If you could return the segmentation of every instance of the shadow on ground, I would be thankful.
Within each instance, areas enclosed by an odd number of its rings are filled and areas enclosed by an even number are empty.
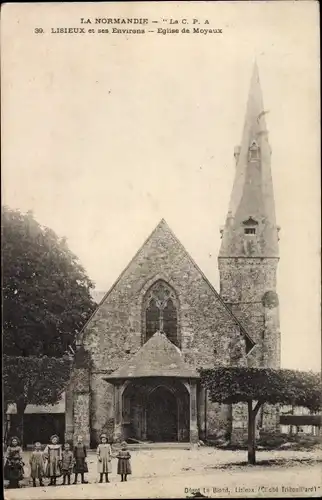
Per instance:
[[[261,466],[266,467],[271,466],[284,467],[297,466],[301,465],[308,466],[319,463],[322,463],[322,459],[312,459],[308,458],[298,459],[286,459],[280,458],[282,459],[278,459],[258,460],[255,465],[250,464],[246,461],[236,462],[232,463],[218,464],[209,466],[205,466],[205,470],[218,469],[229,469],[239,467],[256,467]]]

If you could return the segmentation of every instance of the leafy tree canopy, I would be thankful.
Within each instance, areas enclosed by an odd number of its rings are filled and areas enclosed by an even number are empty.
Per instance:
[[[223,367],[221,368],[201,370],[201,376],[204,387],[208,389],[210,398],[214,401],[225,403],[231,403],[257,401],[261,403],[278,404],[289,404],[307,407],[313,411],[318,411],[321,407],[322,384],[320,375],[312,372],[307,372],[285,369],[276,370],[267,368],[257,368],[237,367],[227,368]]]
[[[201,370],[201,383],[209,392],[210,399],[215,402],[231,404],[242,402],[247,403],[248,413],[248,461],[250,465],[256,463],[255,439],[255,431],[256,417],[261,406],[265,403],[272,404],[283,404],[306,407],[313,411],[318,411],[321,407],[322,382],[320,374],[293,370],[277,370],[266,368],[228,367]]]
[[[34,356],[8,356],[4,355],[3,362],[3,380],[4,398],[5,406],[10,403],[16,403],[18,421],[14,433],[20,437],[22,443],[24,443],[24,412],[27,404],[45,405],[54,404],[58,402],[68,382],[71,372],[72,360],[67,356],[62,357]]]
[[[3,349],[5,354],[13,356],[36,356],[43,355],[59,357],[74,343],[75,338],[93,311],[95,306],[90,294],[93,284],[86,274],[78,259],[69,249],[64,238],[59,238],[52,230],[42,226],[35,220],[31,212],[23,215],[20,211],[2,207],[3,292]]]
[[[25,357],[14,357],[5,355],[3,361],[4,400],[8,403],[21,403],[24,409],[27,403],[40,405],[55,404],[61,396],[66,384],[69,379],[72,361],[67,356],[59,358],[55,358],[46,356],[40,357],[33,356]]]

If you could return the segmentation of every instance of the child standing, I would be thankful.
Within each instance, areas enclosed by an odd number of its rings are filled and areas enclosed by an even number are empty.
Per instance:
[[[4,469],[4,478],[9,481],[9,488],[19,488],[19,481],[23,479],[24,471],[24,464],[22,460],[22,449],[20,446],[19,441],[17,437],[12,437],[9,445],[6,451],[6,461]]]
[[[41,448],[41,442],[36,442],[34,447],[34,451],[32,453],[29,461],[31,470],[31,477],[33,481],[33,486],[36,487],[36,480],[39,479],[39,485],[43,487],[43,478],[45,474],[45,469],[44,454]]]
[[[67,443],[64,445],[64,449],[62,453],[62,464],[61,469],[63,477],[63,485],[65,485],[67,480],[68,485],[70,485],[70,481],[71,475],[73,469],[74,459],[73,454],[70,448],[70,445],[71,444]]]
[[[118,453],[116,458],[118,458],[118,462],[117,473],[121,475],[121,482],[126,481],[127,481],[127,475],[132,473],[131,468],[131,464],[130,462],[131,456],[127,448],[127,444],[128,443],[124,442],[121,445],[121,449]]]
[[[106,483],[109,483],[108,474],[112,472],[111,466],[112,450],[106,435],[102,434],[100,438],[101,443],[99,444],[97,449],[98,463],[98,471],[100,475],[100,478],[99,482],[102,483],[103,481],[103,475],[105,475],[105,479]]]
[[[62,452],[62,448],[60,444],[58,444],[59,440],[58,435],[54,435],[50,437],[51,444],[47,445],[44,451],[44,456],[47,462],[46,472],[46,476],[50,478],[50,485],[56,485],[57,477],[61,477],[61,466]]]
[[[88,468],[86,460],[87,454],[86,448],[83,442],[83,440],[82,436],[78,436],[76,444],[74,448],[74,470],[75,476],[74,483],[72,484],[77,484],[78,473],[79,474],[81,475],[81,481],[84,485],[88,483],[84,478],[84,473],[88,472]]]

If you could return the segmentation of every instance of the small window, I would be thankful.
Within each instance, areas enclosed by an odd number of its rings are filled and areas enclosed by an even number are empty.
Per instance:
[[[250,148],[249,149],[249,158],[251,161],[254,160],[259,160],[260,158],[260,149],[256,142],[257,141],[253,141]]]
[[[256,229],[254,228],[245,228],[244,230],[245,234],[256,234]]]

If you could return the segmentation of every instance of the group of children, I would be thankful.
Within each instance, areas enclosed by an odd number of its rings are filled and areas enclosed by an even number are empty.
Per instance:
[[[40,442],[36,442],[34,450],[30,457],[30,474],[35,487],[37,479],[40,486],[43,486],[43,478],[46,477],[50,479],[49,485],[56,485],[57,478],[62,477],[63,479],[62,485],[71,484],[71,476],[74,472],[74,480],[73,484],[77,484],[79,474],[83,484],[87,484],[84,474],[88,472],[87,457],[87,451],[81,436],[77,436],[77,441],[72,452],[69,442],[62,447],[59,443],[59,439],[57,435],[53,435],[50,439],[50,444],[46,446],[44,452]],[[101,434],[100,443],[97,448],[98,468],[98,472],[100,476],[99,482],[102,483],[105,475],[105,481],[109,483],[109,474],[112,472],[111,463],[112,458],[118,458],[118,463],[117,472],[121,477],[121,481],[127,481],[127,475],[132,473],[130,460],[131,456],[127,448],[127,442],[121,443],[121,450],[114,454],[105,434]],[[15,488],[19,487],[19,481],[23,479],[24,469],[24,464],[22,458],[22,450],[17,437],[13,437],[7,449],[6,461],[4,469],[5,479],[9,480],[9,488]]]

